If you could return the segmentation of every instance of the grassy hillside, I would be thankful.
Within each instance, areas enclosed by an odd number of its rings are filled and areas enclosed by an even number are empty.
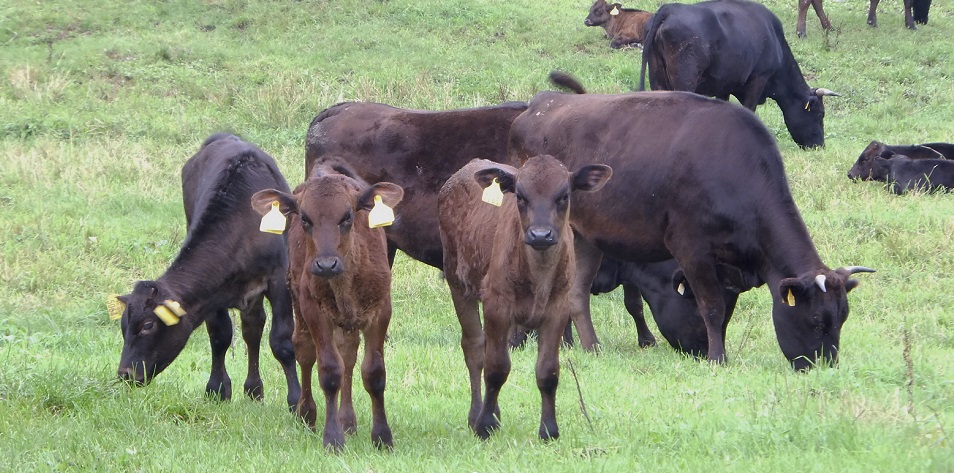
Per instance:
[[[177,361],[149,387],[133,390],[114,380],[123,338],[105,313],[105,294],[129,292],[135,280],[156,278],[176,254],[185,234],[179,171],[207,135],[227,129],[272,153],[292,186],[302,180],[304,132],[315,113],[342,100],[358,100],[434,110],[528,99],[548,86],[545,75],[554,68],[571,72],[592,92],[625,92],[638,85],[639,50],[611,51],[601,29],[583,26],[590,1],[522,2],[495,0],[284,1],[120,2],[8,0],[0,6],[0,265],[0,470],[209,470],[270,471],[285,469],[388,471],[651,471],[954,471],[954,254],[954,196],[949,194],[893,196],[878,183],[851,183],[844,175],[870,139],[898,143],[954,140],[954,7],[943,1],[933,4],[929,24],[911,32],[903,28],[900,0],[882,2],[878,30],[865,25],[867,1],[825,4],[836,30],[826,36],[811,16],[806,40],[794,38],[796,0],[764,2],[779,16],[809,84],[838,91],[843,97],[826,99],[826,148],[804,152],[792,142],[772,101],[757,112],[779,141],[795,197],[822,257],[830,266],[861,265],[877,268],[849,296],[852,311],[842,333],[841,366],[798,375],[790,370],[775,341],[769,295],[763,287],[742,295],[727,337],[728,364],[719,366],[681,356],[666,346],[640,350],[620,292],[593,299],[594,322],[605,348],[599,357],[573,348],[565,352],[557,406],[562,438],[546,445],[536,438],[540,399],[533,378],[534,349],[515,351],[511,376],[501,395],[504,427],[487,443],[475,439],[466,427],[467,385],[456,320],[445,285],[434,270],[403,257],[395,265],[394,312],[388,349],[388,409],[397,448],[390,454],[371,448],[369,401],[359,386],[355,394],[360,430],[340,456],[325,454],[320,439],[285,411],[282,375],[271,355],[264,355],[265,403],[238,397],[225,405],[202,398],[209,367],[208,336],[199,329]],[[243,381],[246,351],[239,337],[227,360],[235,387]],[[658,0],[642,0],[624,6],[656,9]]]

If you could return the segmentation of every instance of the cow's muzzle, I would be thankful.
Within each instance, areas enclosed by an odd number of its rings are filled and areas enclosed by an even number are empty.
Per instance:
[[[133,367],[128,367],[124,368],[120,368],[117,373],[117,376],[123,381],[130,385],[135,386],[142,386],[146,384],[146,380],[144,374],[137,373],[136,369]]]
[[[311,268],[311,272],[315,275],[324,278],[332,278],[340,274],[344,271],[344,263],[337,257],[319,257],[314,259]]]
[[[525,243],[538,251],[547,249],[557,243],[557,240],[555,234],[552,229],[543,227],[529,227],[525,234]]]

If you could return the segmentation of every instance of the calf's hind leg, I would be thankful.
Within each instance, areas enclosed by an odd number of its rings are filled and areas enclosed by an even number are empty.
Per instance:
[[[271,278],[265,294],[271,304],[272,312],[272,319],[269,342],[272,353],[280,364],[286,380],[287,394],[286,400],[290,410],[294,409],[301,395],[301,388],[295,366],[295,351],[292,338],[295,327],[291,296],[285,275],[281,273]]]
[[[232,340],[232,325],[227,309],[220,309],[206,320],[206,327],[208,332],[212,354],[212,366],[209,380],[206,387],[207,395],[223,400],[231,400],[231,381],[225,367],[225,357]]]
[[[244,391],[247,396],[256,400],[262,400],[264,388],[260,372],[260,346],[266,318],[263,304],[263,296],[258,296],[245,310],[241,311],[242,335],[248,351],[248,367],[246,379],[244,383]]]

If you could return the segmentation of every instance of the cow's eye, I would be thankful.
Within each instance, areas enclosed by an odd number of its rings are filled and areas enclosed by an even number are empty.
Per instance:
[[[522,194],[517,192],[516,197],[518,204],[522,205],[526,205],[527,201],[526,197]]]
[[[353,220],[353,213],[349,211],[339,222],[339,226],[347,226],[351,224]]]
[[[557,200],[558,204],[565,204],[568,202],[570,197],[569,193],[565,193]]]
[[[141,331],[143,333],[147,333],[153,331],[155,328],[155,322],[150,320],[143,323]]]
[[[303,217],[301,221],[302,228],[303,227],[306,231],[310,231],[312,227],[312,222],[308,219]]]

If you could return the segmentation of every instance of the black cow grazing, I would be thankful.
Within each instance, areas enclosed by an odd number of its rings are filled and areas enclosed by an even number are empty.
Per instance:
[[[855,267],[829,269],[820,258],[791,195],[780,154],[772,135],[752,112],[726,103],[685,92],[660,92],[607,95],[540,92],[529,103],[528,109],[515,120],[511,129],[511,160],[519,162],[539,154],[551,154],[573,169],[595,158],[614,169],[614,176],[599,193],[581,194],[571,208],[571,222],[578,236],[575,241],[579,277],[571,301],[584,301],[604,253],[624,261],[651,262],[675,259],[693,293],[706,327],[710,360],[725,361],[723,331],[728,308],[722,292],[729,284],[721,274],[728,269],[749,276],[740,291],[766,283],[773,297],[773,319],[780,348],[795,369],[806,369],[818,362],[836,363],[841,330],[848,314],[847,293],[859,283],[850,274],[871,269]],[[588,304],[574,306],[575,318],[589,318]],[[550,75],[561,85],[571,79],[565,75]],[[571,89],[584,90],[577,82]]]
[[[891,183],[893,192],[899,195],[913,189],[931,191],[954,189],[954,160],[940,159],[921,159],[915,160],[903,155],[895,155],[888,159],[875,156],[869,174],[872,180]]]
[[[822,26],[826,31],[831,29],[831,24],[823,8],[823,0],[798,0],[798,16],[796,30],[797,37],[806,37],[806,17],[809,6],[812,6]],[[903,0],[906,27],[913,30],[917,29],[915,24],[927,24],[929,11],[932,0]],[[877,27],[877,10],[880,0],[870,0],[867,22],[871,27]]]
[[[242,333],[248,348],[248,373],[244,385],[245,394],[261,400],[264,386],[259,372],[259,350],[266,318],[262,297],[268,298],[272,308],[271,349],[281,365],[287,381],[287,401],[290,408],[297,403],[301,390],[297,377],[292,336],[294,326],[291,301],[286,276],[288,266],[287,243],[283,236],[259,232],[260,219],[249,203],[252,194],[265,188],[289,189],[273,158],[257,147],[230,134],[222,133],[210,136],[182,169],[182,189],[188,232],[179,254],[162,276],[154,281],[138,281],[130,294],[118,297],[125,305],[121,323],[124,345],[118,371],[120,378],[140,384],[146,383],[168,367],[182,350],[192,332],[204,322],[209,334],[212,353],[212,370],[205,392],[226,400],[231,398],[231,381],[225,369],[225,355],[232,341],[233,331],[228,309],[237,308],[241,311]]]
[[[878,141],[871,141],[859,156],[855,163],[848,173],[850,179],[870,180],[870,170],[876,157],[890,159],[895,156],[901,155],[913,160],[928,159],[954,159],[954,144],[940,142],[906,145],[888,145]]]
[[[636,46],[642,43],[645,33],[645,28],[653,14],[643,10],[624,8],[618,3],[608,3],[604,0],[597,0],[590,8],[589,14],[584,21],[585,26],[602,26],[605,31],[605,36],[612,39],[610,44],[611,48],[618,49],[625,46]]]
[[[802,148],[824,146],[824,109],[823,96],[837,94],[827,89],[809,88],[784,36],[782,25],[776,16],[762,4],[741,0],[719,0],[690,4],[666,4],[661,7],[650,22],[644,43],[639,90],[645,90],[645,72],[648,65],[650,85],[655,90],[673,90],[694,92],[727,100],[732,94],[747,108],[753,111],[768,98],[772,98],[782,111],[785,124],[795,142]]]
[[[622,284],[624,293],[624,305],[636,323],[639,346],[645,347],[654,345],[656,340],[644,320],[642,299],[648,304],[659,331],[673,348],[687,354],[703,357],[708,355],[708,340],[705,326],[692,292],[674,260],[652,263],[627,262],[604,256],[591,288],[593,295],[609,292]],[[720,278],[724,283],[722,294],[726,305],[726,317],[723,323],[723,337],[740,293],[747,288],[757,285],[757,281],[746,281],[742,274],[730,267],[719,266]]]

